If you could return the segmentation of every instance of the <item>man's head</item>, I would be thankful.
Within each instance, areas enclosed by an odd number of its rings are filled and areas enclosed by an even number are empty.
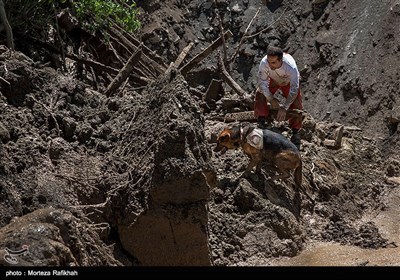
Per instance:
[[[269,65],[273,71],[274,70],[280,68],[282,65],[283,51],[281,48],[273,46],[269,46],[267,50],[267,58]]]

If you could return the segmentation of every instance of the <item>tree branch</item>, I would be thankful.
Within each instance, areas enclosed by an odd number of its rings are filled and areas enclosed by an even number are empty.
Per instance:
[[[249,23],[238,45],[234,54],[231,58],[229,62],[230,63],[232,63],[235,59],[239,52],[240,48],[242,45],[247,35],[248,31],[254,20],[258,15],[261,9],[261,6],[257,11],[256,13]]]
[[[227,71],[224,65],[224,63],[220,54],[218,64],[222,78],[228,85],[240,95],[242,96],[246,96],[246,92],[236,83]]]
[[[15,50],[14,44],[13,35],[12,29],[7,18],[4,6],[3,0],[0,0],[0,19],[2,23],[3,23],[7,38],[7,47],[12,50]]]

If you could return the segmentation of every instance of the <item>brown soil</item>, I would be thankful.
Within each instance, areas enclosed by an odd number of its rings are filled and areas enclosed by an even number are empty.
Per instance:
[[[109,82],[100,77],[95,84],[90,73],[80,78],[72,66],[65,73],[48,66],[38,47],[16,36],[17,53],[0,52],[0,74],[8,83],[0,81],[0,265],[11,265],[3,259],[8,249],[17,250],[28,244],[30,253],[16,257],[20,266],[59,265],[95,266],[100,265],[148,266],[205,265],[225,266],[280,265],[399,265],[399,203],[400,167],[398,122],[400,69],[398,65],[400,1],[327,0],[323,1],[252,1],[158,1],[138,1],[143,27],[136,35],[169,65],[191,41],[195,43],[184,64],[220,36],[218,12],[226,29],[232,31],[233,37],[226,42],[228,57],[232,57],[247,26],[260,7],[260,14],[249,28],[251,35],[271,24],[270,29],[244,42],[236,58],[227,68],[237,83],[251,95],[255,87],[257,68],[268,44],[278,44],[294,56],[301,72],[306,116],[302,132],[303,190],[295,191],[292,180],[285,182],[271,180],[272,170],[265,164],[262,174],[252,174],[248,179],[238,178],[248,161],[240,150],[230,151],[223,155],[212,153],[216,135],[226,124],[212,117],[253,109],[248,98],[241,97],[225,84],[206,96],[207,88],[213,79],[220,80],[215,51],[184,76],[173,69],[140,90],[131,82],[114,98],[103,94]],[[330,148],[323,142],[334,138],[335,130],[343,125],[343,139],[340,147]],[[274,122],[273,127],[288,136],[287,128]]]

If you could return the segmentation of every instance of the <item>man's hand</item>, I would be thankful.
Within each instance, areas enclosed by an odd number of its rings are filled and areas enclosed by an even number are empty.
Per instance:
[[[279,121],[285,121],[286,117],[286,110],[282,108],[280,108],[277,114],[276,120]]]
[[[279,101],[277,99],[273,98],[270,102],[271,104],[271,108],[274,109],[279,109],[280,107]]]

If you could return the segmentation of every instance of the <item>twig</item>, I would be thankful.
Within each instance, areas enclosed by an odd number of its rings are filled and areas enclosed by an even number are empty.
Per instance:
[[[261,6],[257,11],[256,13],[249,23],[238,45],[234,54],[231,58],[229,62],[230,63],[232,63],[235,59],[239,52],[240,48],[242,45],[248,32],[248,31],[254,20],[258,15],[261,9]]]
[[[126,79],[122,86],[118,92],[118,94],[122,94],[122,93],[126,86],[129,81],[129,78],[126,78]]]
[[[124,133],[124,136],[128,130],[129,131],[132,124],[136,117],[136,111],[134,111],[133,116],[131,119],[129,124],[128,127]]]
[[[144,62],[140,61],[139,60],[139,65],[141,66],[143,70],[140,71],[143,73],[147,72],[147,74],[142,74],[146,77],[150,78],[151,75],[154,78],[158,78],[158,75],[156,71],[153,71],[148,68]],[[143,71],[144,70],[146,71]]]
[[[69,183],[73,182],[74,183],[83,186],[91,188],[96,190],[99,191],[99,190],[97,187],[93,186],[88,183],[86,183],[82,182],[82,178],[74,177],[70,175],[66,176],[66,175],[59,174],[55,174],[55,177],[58,177],[69,181]],[[95,178],[91,179],[87,176],[86,181],[88,182],[91,180],[96,180]]]
[[[40,102],[35,98],[32,95],[31,97],[33,100],[44,108],[45,108],[46,112],[47,110],[48,112],[52,118],[55,124],[57,131],[57,136],[60,136],[60,129],[57,121],[53,113],[47,106]]]
[[[124,63],[123,61],[113,46],[111,42],[109,42],[109,46],[112,51],[114,54],[114,55],[121,64],[123,65]]]
[[[126,183],[112,189],[107,192],[108,195],[128,185],[131,181],[127,181]],[[131,187],[134,187],[139,184],[142,180],[143,178],[144,180],[144,175],[143,177],[139,177],[141,178]]]
[[[311,161],[312,167],[310,171],[312,175],[313,173],[313,171],[315,167],[315,164],[312,162]]]
[[[90,70],[93,77],[94,85],[95,90],[98,90],[99,88],[97,80],[97,77],[95,72],[92,66],[91,68],[90,66]]]
[[[273,22],[265,28],[258,32],[254,34],[247,36],[244,37],[244,39],[247,39],[257,36],[262,33],[270,29],[274,24],[278,22],[285,13],[287,9],[287,6],[281,15],[280,15],[278,19]]]
[[[86,59],[72,53],[67,53],[66,56],[67,57],[72,59],[76,61],[91,67],[100,71],[102,71],[111,74],[117,74],[120,72],[116,69],[111,67],[90,59]]]
[[[83,209],[90,208],[94,208],[105,207],[106,205],[110,200],[110,196],[107,196],[106,200],[102,203],[97,204],[83,205],[76,205],[71,207],[75,208],[79,208]]]
[[[217,8],[217,2],[218,1],[214,0],[215,7],[216,7],[215,11],[217,18],[219,22],[220,34],[221,34],[223,49],[223,61],[226,66],[227,60],[227,49],[225,40],[224,36],[222,36],[224,33],[224,31],[222,19]]]
[[[1,80],[7,84],[8,85],[10,85],[10,82],[9,82],[2,77],[0,75],[0,80]]]
[[[236,91],[239,95],[244,96],[246,95],[246,93],[233,79],[227,71],[222,60],[222,56],[220,54],[218,64],[222,78],[232,89]]]

